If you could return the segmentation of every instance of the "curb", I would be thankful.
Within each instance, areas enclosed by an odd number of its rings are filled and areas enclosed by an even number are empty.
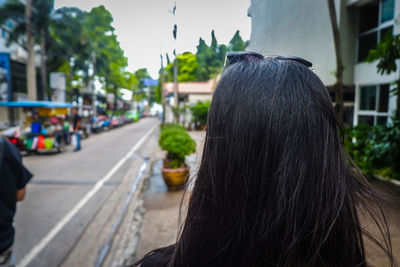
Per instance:
[[[145,214],[144,203],[144,195],[148,186],[147,180],[152,176],[152,170],[154,162],[154,159],[149,159],[148,165],[139,182],[135,191],[134,195],[131,200],[130,214],[127,214],[124,229],[120,229],[120,231],[125,233],[121,237],[128,237],[124,240],[119,240],[117,250],[111,262],[110,266],[114,267],[131,266],[134,262],[136,251],[141,238],[141,230]]]
[[[392,179],[385,178],[381,176],[375,175],[373,177],[381,181],[389,183],[392,183],[393,185],[400,186],[400,181],[399,181]]]

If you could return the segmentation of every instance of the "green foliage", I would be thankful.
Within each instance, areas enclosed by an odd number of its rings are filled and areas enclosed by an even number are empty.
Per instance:
[[[136,101],[139,101],[147,97],[147,95],[144,90],[143,79],[147,78],[151,78],[151,77],[146,68],[143,68],[139,69],[134,73],[138,82],[138,86],[136,90],[135,91],[134,97]]]
[[[246,47],[246,43],[243,40],[240,35],[239,30],[238,30],[230,41],[229,44],[229,50],[232,51],[244,51]]]
[[[13,21],[14,26],[11,30],[8,35],[7,41],[7,45],[10,45],[12,43],[18,43],[21,47],[26,48],[24,43],[20,41],[25,34],[26,25],[25,18],[25,4],[21,1],[9,0],[3,4],[0,9],[0,26],[8,19]],[[36,38],[35,40],[38,45],[41,41],[41,38],[46,38],[48,34],[48,29],[51,18],[51,13],[53,9],[54,4],[54,0],[33,0],[32,3],[34,12],[34,16],[32,16],[32,26],[33,33]]]
[[[378,60],[377,68],[379,73],[382,75],[391,73],[396,71],[397,69],[395,60],[400,58],[400,36],[398,35],[392,36],[390,31],[390,35],[386,35],[383,39],[375,48],[370,50],[369,54],[365,60],[367,62],[373,62]]]
[[[114,32],[112,14],[103,6],[98,6],[88,12],[72,7],[65,7],[54,10],[54,0],[33,0],[33,8],[32,25],[35,42],[46,48],[45,64],[40,66],[43,68],[47,67],[50,71],[62,71],[67,73],[68,89],[72,89],[72,80],[81,87],[89,85],[90,80],[97,76],[103,83],[106,92],[113,93],[117,96],[120,88],[128,88],[134,90],[138,88],[138,80],[134,74],[126,72],[127,60]],[[0,26],[8,19],[13,21],[14,27],[8,35],[7,44],[15,43],[25,48],[22,38],[25,34],[25,6],[23,1],[8,0],[5,4],[0,7]],[[90,69],[93,69],[93,74],[89,77]]]
[[[137,79],[139,82],[139,87],[143,87],[143,86],[142,82],[144,78],[150,78],[150,74],[149,74],[147,69],[146,68],[142,68],[135,71],[135,76],[136,74]]]
[[[32,0],[32,14],[30,18],[30,31],[34,40],[35,44],[40,45],[42,51],[46,52],[51,44],[51,40],[49,32],[49,27],[51,22],[54,3],[54,0]],[[12,43],[18,44],[27,51],[30,51],[23,40],[27,33],[26,28],[28,24],[26,20],[25,9],[25,5],[24,1],[9,0],[0,6],[0,25],[2,25],[7,19],[13,22],[13,26],[8,33],[6,45],[8,46]],[[45,97],[46,91],[48,90],[47,85],[48,84],[47,59],[46,55],[41,54],[41,60],[42,64],[40,66],[42,74],[43,73],[47,75],[41,76],[42,87],[38,89],[42,92],[38,94],[40,98]]]
[[[196,130],[201,128],[201,126],[205,126],[207,122],[208,113],[210,106],[211,102],[209,101],[201,102],[200,100],[198,103],[189,107],[190,110],[192,115],[192,121],[195,125]]]
[[[137,90],[138,88],[138,80],[136,75],[134,74],[136,73],[125,72],[124,75],[125,75],[126,83],[126,88],[132,90],[133,92]]]
[[[178,74],[178,82],[183,82],[192,81],[196,80],[196,72],[198,65],[197,59],[195,55],[189,52],[186,52],[181,55],[178,56],[178,69],[179,67]]]
[[[345,133],[346,138],[345,141],[345,148],[348,153],[352,158],[355,163],[366,173],[370,175],[373,171],[372,164],[370,160],[370,156],[371,146],[370,138],[372,130],[372,126],[361,124],[363,125],[358,125],[354,127],[346,128]]]
[[[396,62],[400,57],[400,35],[395,35],[393,36],[391,32],[388,32],[379,44],[377,44],[376,48],[369,51],[369,56],[364,60],[367,62],[371,62],[378,61],[377,67],[378,71],[381,75],[388,74],[392,73],[397,71],[397,67]],[[394,95],[400,96],[400,79],[394,82],[395,86],[391,93]],[[397,98],[397,104],[396,117],[400,120],[400,97]]]
[[[197,73],[198,64],[197,60],[196,55],[190,52],[184,52],[183,54],[179,55],[178,56],[178,82],[184,82],[195,81],[197,77],[196,75]],[[174,62],[172,62],[166,66],[165,81],[169,82],[173,82]]]
[[[346,133],[345,148],[349,154],[360,168],[369,175],[378,174],[383,174],[389,178],[400,179],[400,120],[393,119],[392,125],[386,126],[376,126],[372,127],[367,125],[360,125],[346,129]]]
[[[171,123],[166,123],[164,124],[163,124],[160,126],[161,130],[177,129],[184,130],[185,130],[184,126],[180,125],[181,124]]]
[[[201,81],[205,81],[210,79],[214,77],[219,74],[222,70],[227,49],[228,48],[224,45],[219,46],[215,36],[214,30],[211,34],[212,39],[211,46],[208,46],[202,38],[199,39],[199,43],[197,47],[197,51],[196,55],[198,60],[197,80]]]
[[[167,160],[169,160],[171,168],[177,168],[185,166],[185,156],[189,155],[195,152],[196,148],[196,144],[194,140],[190,137],[186,130],[181,126],[177,124],[165,124],[161,127],[161,131],[159,139],[159,144],[162,149],[163,150],[168,152],[167,156]]]
[[[89,52],[86,45],[83,42],[81,36],[82,36],[83,24],[85,17],[85,12],[77,8],[71,7],[63,7],[55,11],[50,24],[49,31],[52,40],[51,44],[48,48],[47,54],[48,60],[48,69],[55,71],[59,71],[59,68],[63,68],[63,71],[69,74],[67,79],[70,79],[70,75],[86,67],[84,63],[89,57]]]
[[[377,126],[372,129],[370,140],[366,141],[369,145],[365,153],[365,158],[369,160],[372,168],[375,172],[385,176],[400,180],[400,78],[394,82],[394,89],[392,89],[391,93],[397,96],[396,110],[392,125],[386,126]],[[378,71],[381,75],[390,74],[397,71],[396,61],[400,58],[400,35],[395,35],[393,36],[391,31],[389,31],[375,48],[369,51],[369,55],[366,59],[367,62],[373,62],[377,61],[377,67]]]
[[[230,51],[243,51],[247,45],[240,36],[239,31],[237,31],[231,40],[228,46],[223,44],[218,44],[214,30],[211,33],[211,46],[207,45],[204,39],[200,38],[197,46],[197,50],[195,55],[189,52],[186,52],[178,56],[178,82],[199,81],[207,81],[215,77],[222,72],[223,65],[225,60],[226,53]],[[167,63],[165,79],[166,82],[173,82],[173,60],[171,62],[167,53]]]
[[[161,83],[159,80],[159,82],[155,89],[155,102],[159,104],[162,104],[162,96]]]

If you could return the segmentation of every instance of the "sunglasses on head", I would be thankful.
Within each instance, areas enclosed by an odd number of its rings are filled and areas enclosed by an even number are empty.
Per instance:
[[[312,64],[312,63],[302,58],[293,56],[271,56],[265,57],[259,53],[247,51],[242,51],[238,52],[231,52],[227,53],[225,64],[225,66],[228,66],[241,61],[250,59],[255,58],[260,60],[265,59],[269,59],[288,60],[295,61],[311,69],[313,65]]]

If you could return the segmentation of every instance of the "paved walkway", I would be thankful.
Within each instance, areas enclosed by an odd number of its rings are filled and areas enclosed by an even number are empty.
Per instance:
[[[175,243],[179,228],[179,213],[181,201],[183,196],[183,192],[169,192],[162,178],[161,171],[163,157],[164,158],[165,152],[160,150],[154,155],[155,162],[153,168],[153,174],[148,180],[149,186],[144,198],[144,207],[146,211],[141,232],[141,239],[139,243],[138,248],[135,254],[135,259],[139,259],[152,250],[157,248]],[[196,154],[193,154],[187,157],[187,162],[191,167],[190,175],[192,176],[196,173],[201,156],[200,152],[203,144],[204,136],[204,132],[190,132],[190,135],[195,139],[198,148]],[[181,210],[185,210],[184,206]]]
[[[371,183],[375,189],[382,193],[385,197],[386,202],[384,205],[384,210],[387,217],[391,235],[391,239],[393,247],[393,253],[395,260],[395,266],[400,266],[400,187],[387,182],[385,182],[378,180],[372,180]],[[379,267],[384,266],[390,266],[385,255],[382,251],[370,242],[366,242],[368,260],[373,264],[371,265]],[[377,237],[381,237],[380,236],[379,230],[375,228],[370,228],[372,233]],[[367,225],[371,223],[371,220],[368,219],[364,221]]]

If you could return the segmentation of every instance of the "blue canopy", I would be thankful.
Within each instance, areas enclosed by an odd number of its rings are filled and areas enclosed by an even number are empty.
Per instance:
[[[74,106],[70,103],[62,102],[41,101],[12,101],[10,102],[0,102],[0,106],[13,107],[35,107],[54,108],[66,108]]]

